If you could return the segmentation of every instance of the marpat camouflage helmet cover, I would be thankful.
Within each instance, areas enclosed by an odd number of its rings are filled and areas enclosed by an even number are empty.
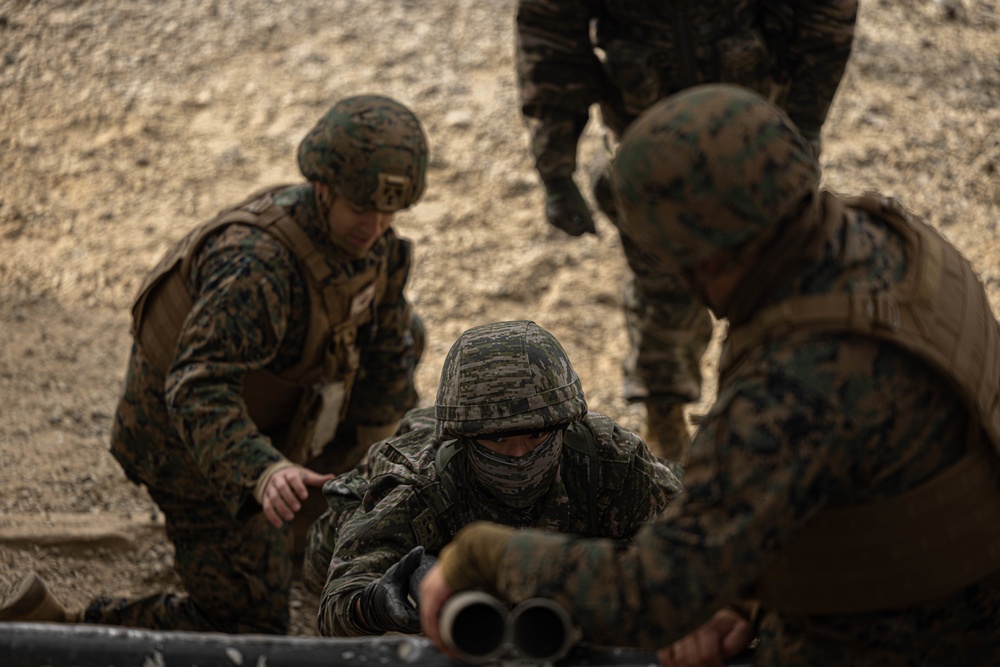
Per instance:
[[[451,348],[443,364],[435,406],[438,437],[472,437],[505,432],[523,432],[556,428],[580,419],[587,413],[587,405],[579,378],[562,346],[550,333],[530,320],[494,323],[471,328],[461,335]]]
[[[412,111],[395,100],[377,95],[363,95],[343,99],[332,107],[299,144],[298,161],[301,172],[308,180],[322,183],[359,206],[385,212],[392,212],[409,207],[419,199],[425,189],[428,158],[427,141],[419,121]]]
[[[725,250],[733,251],[733,262],[752,256],[777,233],[785,221],[800,215],[805,205],[818,205],[819,167],[811,146],[782,110],[751,90],[731,85],[714,84],[695,87],[660,101],[637,119],[625,133],[613,166],[613,185],[622,218],[622,232],[657,260],[666,272],[685,274]]]

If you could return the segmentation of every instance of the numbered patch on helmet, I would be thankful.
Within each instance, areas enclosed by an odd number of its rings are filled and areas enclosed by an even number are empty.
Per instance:
[[[403,208],[409,200],[410,181],[409,177],[392,174],[380,173],[378,179],[378,186],[372,197],[373,202],[379,211],[395,211]]]

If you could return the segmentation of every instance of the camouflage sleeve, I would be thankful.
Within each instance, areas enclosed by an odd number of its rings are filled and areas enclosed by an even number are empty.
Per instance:
[[[794,506],[785,500],[803,495],[815,475],[817,463],[810,463],[798,447],[783,447],[790,443],[778,430],[784,425],[755,418],[755,407],[773,405],[779,397],[770,395],[764,380],[732,397],[729,410],[714,415],[700,429],[685,478],[686,490],[664,514],[641,529],[627,548],[603,541],[520,532],[508,541],[497,579],[499,593],[513,601],[537,595],[551,597],[564,604],[591,642],[659,648],[691,631],[725,603],[736,600],[792,532],[819,507],[813,499]],[[737,432],[723,426],[730,410],[752,418]],[[809,429],[795,436],[803,450],[811,448],[809,441],[823,438],[823,431]],[[827,420],[828,407],[820,400],[807,411],[819,424]],[[791,474],[763,481],[779,463],[789,471],[802,470],[801,477]],[[807,415],[794,409],[784,415],[791,420]]]
[[[166,378],[165,397],[172,422],[213,491],[235,516],[252,495],[252,490],[262,470],[281,456],[249,418],[241,393],[244,373],[265,367],[279,352],[291,314],[293,282],[300,280],[293,259],[282,245],[265,232],[234,224],[207,239],[195,260],[189,285],[195,301],[179,335],[177,354]]]
[[[404,293],[412,261],[412,246],[410,242],[390,234],[389,270],[388,283],[384,299],[378,304],[373,340],[362,347],[361,367],[352,392],[348,416],[355,423],[370,425],[390,424],[401,419],[405,412],[417,403],[414,375],[416,363],[412,308]]]
[[[629,473],[625,476],[625,485],[617,496],[615,502],[615,512],[624,517],[617,533],[626,538],[631,538],[646,523],[659,516],[682,491],[681,482],[663,463],[659,462],[636,434],[616,425],[614,432],[615,442],[623,444],[631,440],[639,440],[640,443],[631,461]]]
[[[795,4],[792,33],[788,43],[777,47],[784,56],[779,66],[788,88],[783,106],[807,138],[817,138],[847,65],[853,41],[858,5],[857,0],[812,0]],[[788,2],[777,2],[773,12],[787,11]]]
[[[519,0],[516,17],[517,73],[523,114],[528,122],[537,169],[543,180],[572,174],[575,169],[577,142],[587,123],[590,106],[600,98],[602,71],[590,41],[590,21],[597,13],[593,0]]]
[[[662,646],[690,631],[723,605],[753,596],[753,587],[777,554],[827,505],[853,505],[901,493],[948,464],[962,451],[961,431],[941,431],[946,423],[964,427],[960,404],[926,367],[893,346],[827,335],[807,344],[775,345],[721,385],[717,402],[698,431],[685,477],[685,492],[657,519],[641,529],[630,546],[523,531],[509,539],[495,580],[500,593],[512,601],[538,595],[552,597],[565,605],[591,641],[613,645]],[[906,414],[934,415],[933,419],[899,419]],[[956,451],[941,447],[943,432]]]
[[[342,527],[330,566],[328,578],[321,595],[317,621],[320,634],[327,636],[360,636],[374,633],[358,623],[354,610],[355,603],[362,589],[369,583],[376,580],[390,567],[417,545],[417,540],[411,526],[412,519],[424,509],[412,486],[400,485],[391,491],[369,511],[359,509]],[[442,545],[423,545],[435,554]]]

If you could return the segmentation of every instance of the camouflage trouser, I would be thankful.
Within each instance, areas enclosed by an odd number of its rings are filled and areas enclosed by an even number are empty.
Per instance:
[[[634,274],[626,285],[624,299],[626,324],[630,345],[624,364],[624,394],[627,401],[643,401],[660,398],[677,399],[683,402],[694,402],[700,399],[702,381],[700,361],[712,337],[712,319],[706,308],[698,303],[675,281],[658,286],[655,290],[645,290],[641,280]]]
[[[242,633],[287,634],[289,627],[289,593],[292,570],[288,550],[288,530],[274,528],[260,511],[245,519],[233,519],[223,505],[211,501],[209,497],[198,501],[180,498],[152,490],[151,495],[165,515],[167,535],[175,547],[175,569],[186,591],[183,595],[160,593],[141,598],[97,598],[85,609],[84,622],[156,629]]]
[[[697,401],[700,397],[702,380],[699,362],[712,337],[712,320],[706,308],[695,299],[678,279],[661,273],[635,245],[622,235],[623,248],[632,273],[625,287],[624,296],[625,319],[629,342],[629,348],[624,364],[624,395],[627,401],[642,401],[659,398],[689,402]],[[617,226],[617,213],[608,179],[611,160],[616,144],[614,134],[609,131],[606,137],[604,159],[593,173],[591,181],[595,200],[604,214]]]

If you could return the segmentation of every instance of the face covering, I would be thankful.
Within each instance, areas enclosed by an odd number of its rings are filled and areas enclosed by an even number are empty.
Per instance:
[[[558,471],[563,442],[563,430],[553,433],[529,453],[521,457],[499,454],[471,439],[467,439],[468,460],[473,473],[479,482],[499,500],[509,507],[521,510],[529,508],[540,500],[549,489]]]

